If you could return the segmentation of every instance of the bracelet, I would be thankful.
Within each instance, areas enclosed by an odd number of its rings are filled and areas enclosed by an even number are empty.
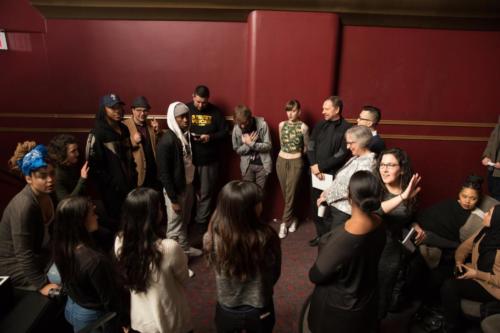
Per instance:
[[[406,200],[402,197],[402,194],[399,194],[399,196],[403,202],[404,201]]]

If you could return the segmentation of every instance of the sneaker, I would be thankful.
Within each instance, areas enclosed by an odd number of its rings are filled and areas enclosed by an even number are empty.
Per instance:
[[[189,256],[187,257],[197,257],[202,255],[203,253],[203,251],[199,249],[192,247],[190,247],[187,251],[183,251]]]
[[[285,238],[287,234],[287,230],[286,223],[281,223],[279,233],[279,238],[283,239],[284,238]]]
[[[189,277],[190,278],[194,277],[195,274],[194,271],[193,271],[190,269],[188,269],[188,273]]]
[[[297,230],[297,226],[298,222],[297,220],[294,220],[288,229],[288,231],[292,233],[296,231]]]

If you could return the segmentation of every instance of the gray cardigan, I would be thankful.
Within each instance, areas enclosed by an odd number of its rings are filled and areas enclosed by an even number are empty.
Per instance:
[[[253,152],[258,152],[260,156],[266,174],[270,174],[272,171],[272,161],[271,154],[272,144],[268,126],[264,119],[260,117],[254,117],[256,121],[256,125],[258,136],[258,140],[250,145],[244,144],[242,141],[242,132],[240,127],[236,125],[233,127],[232,138],[232,145],[237,154],[241,156],[240,165],[242,174],[244,176],[250,164],[251,157]]]
[[[29,185],[27,185],[8,204],[3,213],[0,225],[0,275],[6,275],[11,277],[13,286],[18,287],[26,287],[35,288],[38,290],[48,283],[45,271],[49,257],[49,252],[43,249],[42,246],[44,235],[44,226],[42,214],[39,204]]]

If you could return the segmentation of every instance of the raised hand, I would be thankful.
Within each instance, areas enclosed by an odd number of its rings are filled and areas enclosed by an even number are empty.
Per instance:
[[[81,178],[86,179],[87,179],[89,170],[88,161],[86,161],[83,165],[81,169],[80,174]]]
[[[151,123],[151,125],[155,134],[158,134],[160,129],[159,126],[159,124],[155,117],[153,117]]]
[[[412,177],[407,187],[401,194],[401,199],[406,200],[414,197],[420,192],[421,188],[419,185],[421,180],[421,176],[417,173],[412,176]]]

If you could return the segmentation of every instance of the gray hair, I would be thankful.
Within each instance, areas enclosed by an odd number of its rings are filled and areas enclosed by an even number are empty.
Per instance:
[[[366,148],[368,145],[372,137],[372,135],[371,131],[368,127],[364,126],[355,126],[351,127],[347,130],[345,135],[351,135],[359,145],[362,148]]]

